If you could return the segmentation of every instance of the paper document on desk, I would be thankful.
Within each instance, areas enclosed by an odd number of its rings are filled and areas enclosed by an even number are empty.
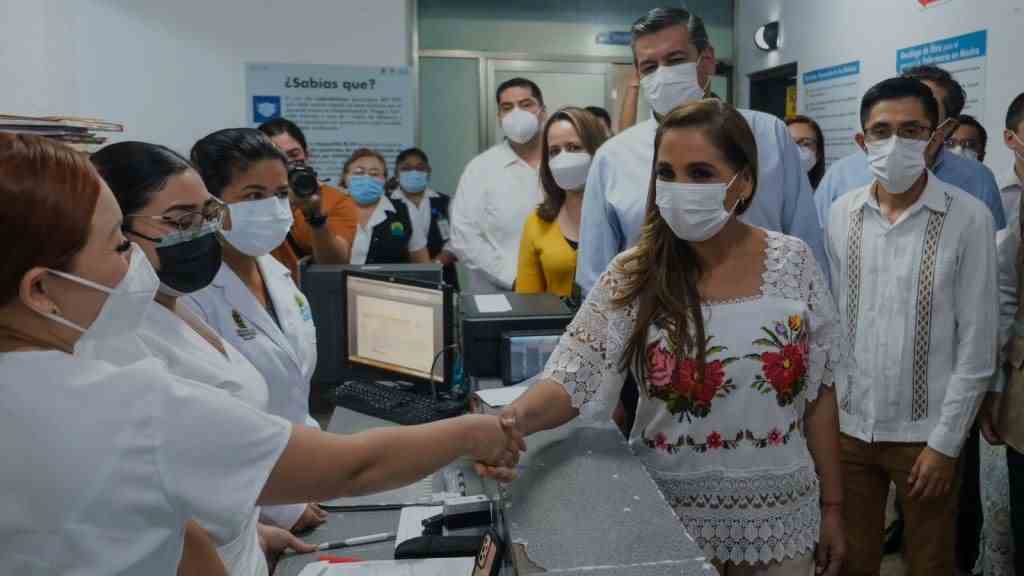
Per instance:
[[[516,400],[525,392],[529,389],[529,383],[526,383],[518,385],[477,391],[475,394],[483,403],[492,408],[500,408],[508,405],[512,403]]]
[[[475,558],[441,558],[387,561],[376,561],[347,564],[330,564],[326,562],[315,562],[308,565],[300,572],[299,576],[471,576],[475,566]]]
[[[321,503],[325,505],[338,508],[345,507],[377,506],[408,505],[429,503],[433,501],[433,478],[429,476],[416,483],[397,489],[359,497],[343,497]]]
[[[511,304],[509,302],[507,297],[503,294],[480,294],[474,296],[474,301],[477,308],[480,313],[493,313],[508,312],[512,310]]]
[[[396,550],[403,542],[423,535],[423,520],[442,513],[444,510],[443,506],[420,506],[402,508],[395,543]]]

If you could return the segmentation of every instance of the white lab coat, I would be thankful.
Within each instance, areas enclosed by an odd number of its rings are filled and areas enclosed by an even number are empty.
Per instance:
[[[180,300],[206,322],[225,340],[242,353],[258,370],[269,387],[268,411],[292,422],[318,428],[318,424],[309,414],[309,390],[317,359],[316,331],[309,304],[292,279],[290,271],[269,254],[256,259],[279,321],[279,325],[261,305],[242,281],[226,264],[222,265],[211,285]],[[263,507],[263,515],[283,528],[291,528],[305,509],[304,505]]]
[[[222,339],[225,355],[215,348],[178,316],[160,304],[154,303],[148,309],[144,321],[137,334],[121,339],[99,343],[82,341],[75,349],[76,356],[106,361],[119,366],[126,366],[149,357],[160,358],[168,371],[175,376],[217,388],[261,412],[268,412],[268,387],[260,372],[237,350],[228,342]],[[218,551],[229,573],[245,576],[267,574],[268,568],[258,540],[257,525],[260,509],[253,506],[242,534],[230,540],[211,534],[218,545]],[[184,428],[192,425],[189,414],[179,414],[180,426]],[[192,314],[178,301],[183,313]]]
[[[185,521],[194,517],[217,541],[232,540],[247,532],[256,501],[272,469],[289,441],[291,425],[282,419],[257,411],[210,387],[171,376],[160,361],[152,358],[123,367],[53,351],[0,353],[0,451],[5,462],[0,468],[0,571],[12,574],[90,575],[95,574],[174,575],[181,556]]]

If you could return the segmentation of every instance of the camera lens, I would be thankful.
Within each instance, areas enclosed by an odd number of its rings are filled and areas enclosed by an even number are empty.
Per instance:
[[[302,198],[306,198],[311,196],[319,190],[319,182],[317,174],[313,168],[307,165],[299,163],[295,163],[290,166],[288,175],[290,187],[296,196]]]

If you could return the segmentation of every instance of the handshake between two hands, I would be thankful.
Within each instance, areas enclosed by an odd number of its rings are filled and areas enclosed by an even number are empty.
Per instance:
[[[505,409],[500,415],[478,416],[481,420],[471,457],[476,460],[475,469],[480,476],[493,478],[501,482],[510,482],[516,478],[516,468],[521,453],[526,451],[525,435],[513,409]]]

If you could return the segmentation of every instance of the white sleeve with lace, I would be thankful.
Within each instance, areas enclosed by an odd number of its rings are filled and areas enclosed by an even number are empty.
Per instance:
[[[561,338],[545,368],[543,377],[552,379],[563,386],[572,399],[572,406],[580,411],[580,416],[589,420],[604,421],[609,419],[618,401],[625,376],[619,365],[625,342],[632,328],[626,308],[613,308],[611,301],[615,286],[614,263],[599,279]]]
[[[829,290],[829,286],[816,259],[808,246],[802,245],[801,276],[800,280],[801,296],[807,304],[809,312],[809,384],[807,391],[807,401],[811,402],[817,398],[820,388],[834,386],[834,370],[839,359],[840,350],[839,335],[839,321],[834,301]]]
[[[809,384],[806,391],[806,400],[812,403],[817,397],[821,386],[834,386],[833,371],[839,359],[839,322],[834,301],[830,293],[828,284],[811,249],[801,239],[769,232],[763,293],[802,302],[807,306],[808,339],[808,370]]]

